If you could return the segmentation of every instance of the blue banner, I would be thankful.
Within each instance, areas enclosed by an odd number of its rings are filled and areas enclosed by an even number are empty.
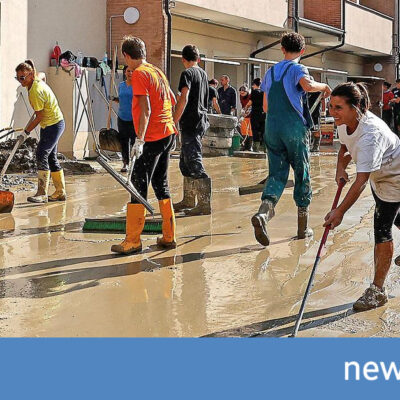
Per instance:
[[[399,339],[220,339],[0,339],[0,399],[46,400],[76,399],[172,399],[176,400],[241,399],[336,399],[367,399],[382,398],[386,395],[397,395],[400,391],[400,366]]]

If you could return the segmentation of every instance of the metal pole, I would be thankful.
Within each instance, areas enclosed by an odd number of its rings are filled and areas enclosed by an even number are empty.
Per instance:
[[[326,226],[323,236],[321,240],[314,265],[309,280],[302,302],[293,333],[290,337],[294,337],[297,335],[300,325],[304,312],[307,299],[311,289],[313,285],[313,282],[317,267],[319,263],[321,257],[321,253],[323,248],[324,247],[330,230],[330,226]],[[331,210],[334,210],[337,206],[343,188],[346,183],[345,179],[341,179],[340,183],[339,183],[336,195]]]
[[[123,17],[123,13],[122,15],[114,15],[110,16],[109,21],[109,47],[108,54],[110,54],[111,56],[112,48],[112,19],[118,17]]]

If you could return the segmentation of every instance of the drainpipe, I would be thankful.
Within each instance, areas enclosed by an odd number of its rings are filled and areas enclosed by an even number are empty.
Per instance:
[[[294,31],[298,33],[298,22],[299,18],[298,14],[299,10],[298,3],[299,0],[293,0],[294,13],[294,17],[292,17],[292,18],[294,22]],[[282,41],[278,40],[261,48],[251,53],[249,57],[252,58],[256,58],[256,55],[268,49],[273,47],[281,42]],[[288,3],[288,9],[289,7],[289,1]],[[290,12],[289,15],[291,14]]]
[[[108,58],[111,59],[112,59],[112,19],[114,18],[121,17],[125,16],[122,14],[120,15],[114,15],[110,16],[109,21],[109,43]]]
[[[294,16],[293,18],[294,32],[298,33],[299,31],[299,0],[293,0],[294,2]]]
[[[271,43],[257,50],[256,50],[249,55],[249,58],[256,58],[256,55],[270,48],[271,48],[280,43],[280,40],[278,40],[276,41]]]
[[[303,60],[313,56],[337,49],[345,45],[345,31],[346,27],[345,20],[346,13],[345,12],[346,0],[342,0],[342,28],[343,32],[341,42],[339,45],[336,45],[310,54],[306,55],[301,58]]]
[[[172,18],[170,10],[170,0],[164,0],[164,6],[165,12],[167,16],[167,28],[166,59],[166,76],[169,81],[171,77],[171,52],[172,30]]]

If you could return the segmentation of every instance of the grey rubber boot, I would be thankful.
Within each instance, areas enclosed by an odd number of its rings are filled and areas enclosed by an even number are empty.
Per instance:
[[[183,184],[183,200],[178,203],[173,205],[174,210],[175,212],[179,212],[185,209],[195,208],[195,201],[196,197],[194,183],[194,179],[193,179],[189,177],[184,177]]]
[[[201,179],[195,179],[194,182],[195,191],[197,198],[198,204],[193,208],[186,211],[185,210],[185,214],[189,216],[204,215],[211,215],[211,192],[212,188],[211,183],[211,178],[203,178]]]
[[[320,147],[321,137],[315,137],[313,134],[312,141],[311,152],[318,152],[320,151]]]
[[[254,228],[254,232],[256,240],[263,246],[268,246],[270,243],[270,239],[267,230],[267,222],[275,216],[274,208],[274,204],[269,200],[263,200],[257,213],[252,217],[251,222]]]
[[[312,229],[308,227],[308,223],[309,211],[308,207],[298,207],[298,229],[297,238],[300,239],[306,239],[304,238],[313,236],[313,231]]]
[[[47,203],[48,201],[48,191],[50,179],[50,171],[46,170],[38,170],[38,186],[37,193],[33,196],[28,197],[27,200],[28,202],[37,203]]]
[[[388,297],[386,289],[384,288],[381,289],[372,283],[369,288],[366,289],[364,293],[353,305],[353,309],[356,311],[364,311],[376,308],[382,306],[387,303]]]

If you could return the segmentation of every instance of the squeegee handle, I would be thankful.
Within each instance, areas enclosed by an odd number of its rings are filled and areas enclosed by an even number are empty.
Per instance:
[[[337,192],[332,205],[331,211],[337,208],[338,203],[344,186],[345,186],[346,182],[342,177],[338,185]],[[323,248],[325,246],[329,232],[332,228],[329,226],[327,226],[323,234],[318,251],[317,256],[317,258],[319,258]]]
[[[313,285],[313,282],[317,267],[319,263],[321,255],[321,252],[326,242],[329,232],[331,228],[328,225],[325,230],[322,238],[320,244],[316,258],[308,283],[302,302],[300,308],[296,321],[293,333],[292,333],[291,337],[296,337],[298,331],[303,317],[304,312],[307,299]],[[336,195],[334,199],[333,204],[331,210],[334,210],[336,208],[340,198],[341,193],[343,188],[346,183],[346,181],[342,178],[339,183]]]

